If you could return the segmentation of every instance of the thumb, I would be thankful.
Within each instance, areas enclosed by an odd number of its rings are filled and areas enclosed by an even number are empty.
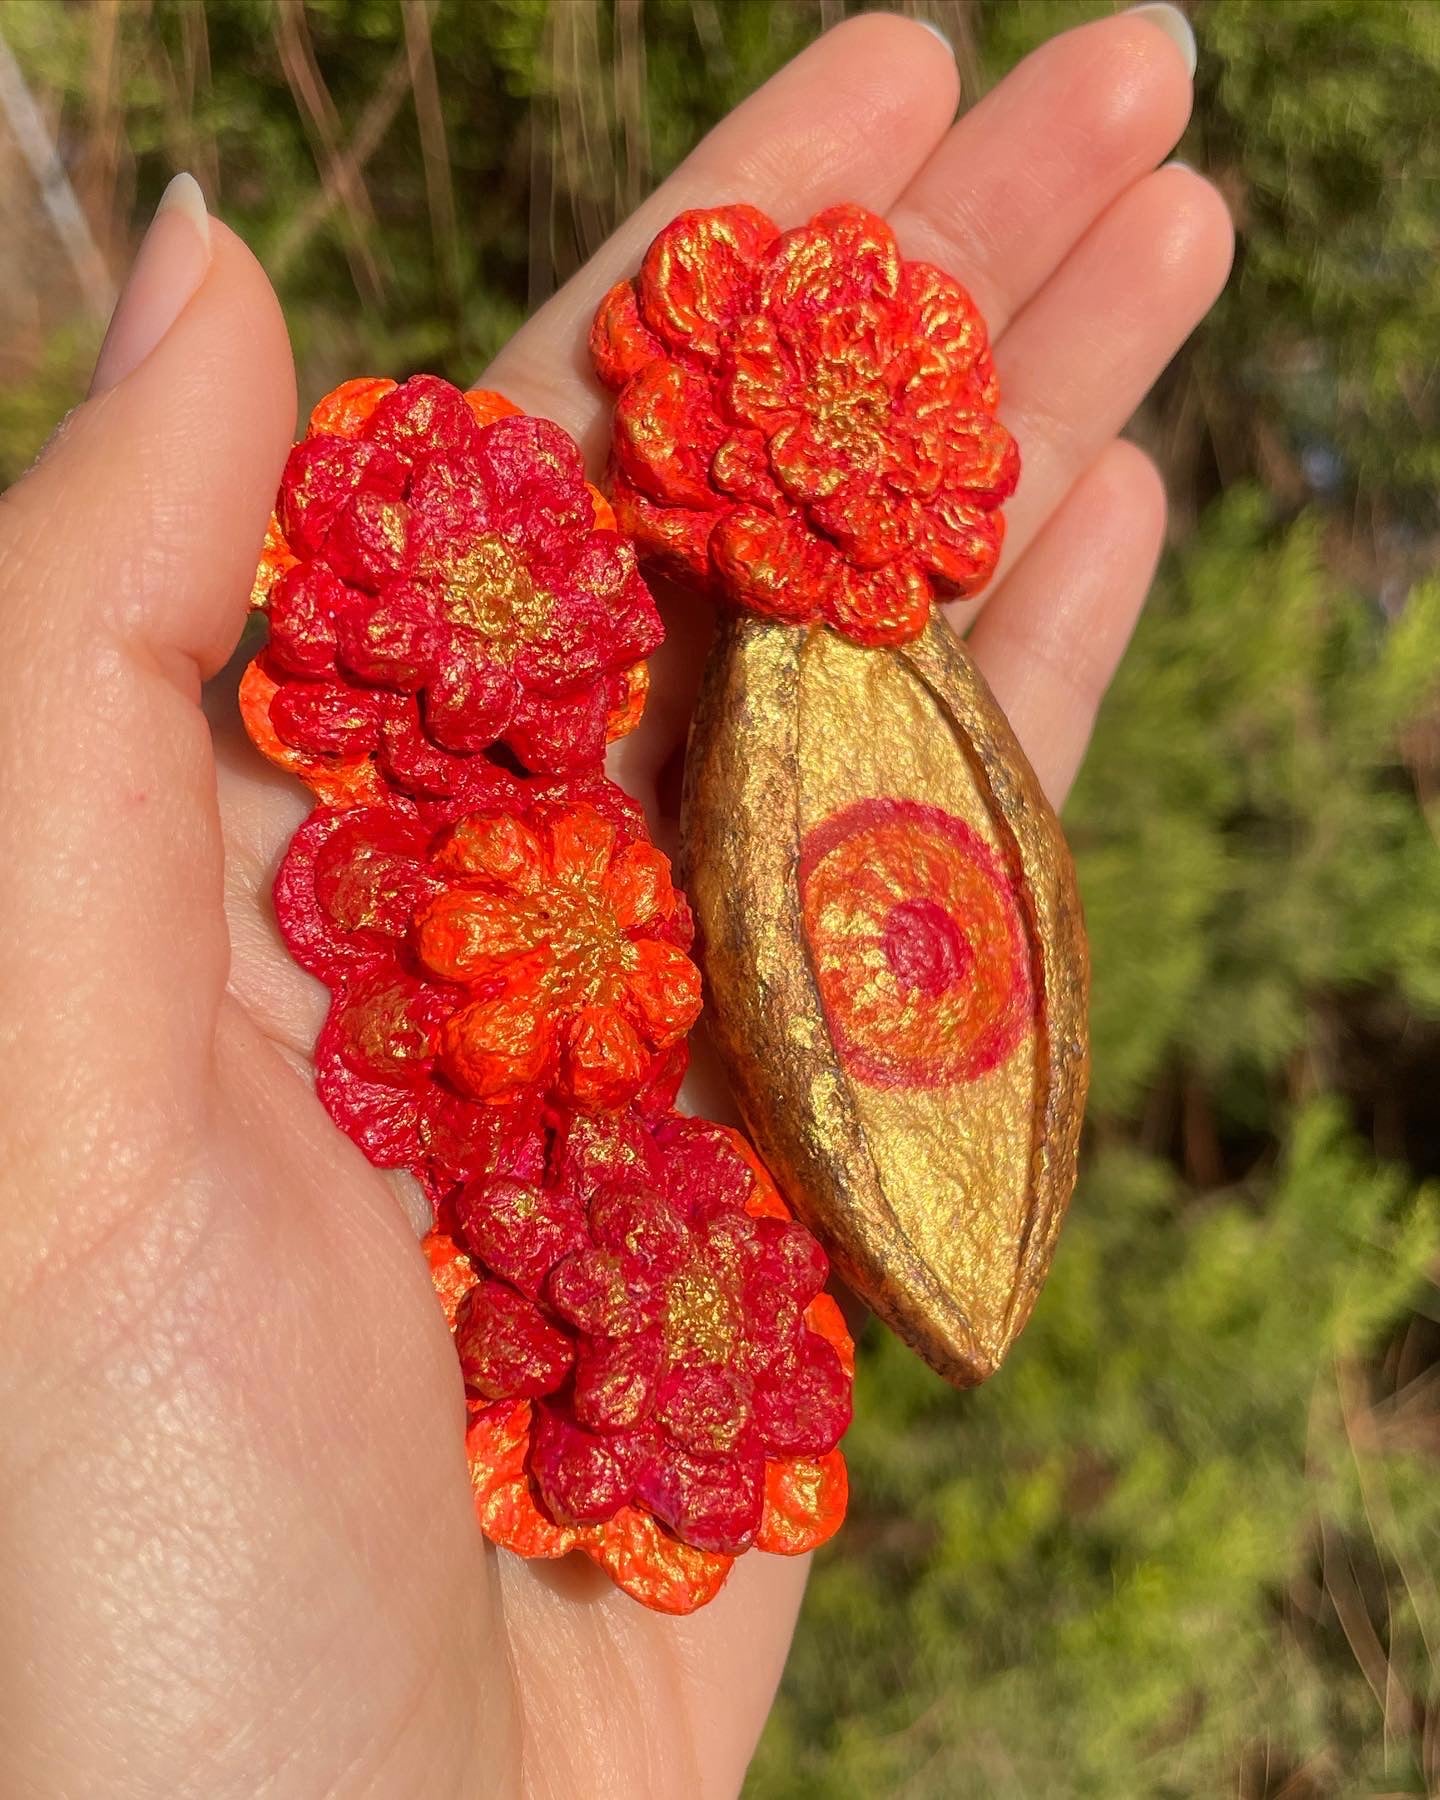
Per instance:
[[[200,680],[224,661],[240,632],[260,545],[295,420],[294,377],[280,309],[260,267],[226,227],[207,217],[198,186],[186,175],[169,186],[112,319],[88,400],[71,415],[37,466],[2,498],[0,520],[0,934],[6,943],[0,1075],[52,1107],[58,1094],[110,1108],[147,1107],[201,1077],[228,961],[222,902],[222,863],[211,742],[199,706]],[[160,1057],[171,1079],[156,1081]]]

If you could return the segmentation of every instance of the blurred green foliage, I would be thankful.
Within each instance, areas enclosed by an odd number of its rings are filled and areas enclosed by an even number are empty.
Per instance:
[[[751,1775],[753,1800],[990,1796],[1274,1800],[1440,1792],[1440,1326],[1434,1284],[1440,1240],[1440,811],[1440,509],[1440,9],[1420,0],[1211,0],[1194,8],[1200,48],[1196,120],[1182,153],[1221,183],[1241,230],[1236,275],[1215,314],[1167,374],[1136,430],[1168,472],[1176,538],[1069,812],[1094,941],[1095,1082],[1085,1174],[1052,1280],[1011,1363],[985,1391],[956,1396],[880,1332],[863,1344],[850,1526],[820,1559],[781,1699]],[[0,18],[114,267],[172,167],[191,166],[276,276],[293,329],[306,400],[355,369],[433,366],[466,378],[715,119],[843,8],[810,0],[444,0],[434,11],[383,0],[232,0],[113,9],[12,0]],[[17,471],[82,384],[99,325],[51,284],[19,374],[0,388],[0,473]],[[1073,0],[934,0],[973,88],[995,79],[1042,36],[1106,8]]]

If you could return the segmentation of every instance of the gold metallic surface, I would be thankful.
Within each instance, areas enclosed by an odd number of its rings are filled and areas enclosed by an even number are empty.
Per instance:
[[[518,649],[542,636],[554,607],[553,596],[535,587],[530,570],[520,555],[497,533],[479,537],[459,549],[451,549],[425,567],[439,578],[442,607],[453,623],[475,632],[486,641],[489,654],[498,660],[510,662]]]
[[[668,1356],[677,1362],[694,1353],[711,1362],[722,1363],[733,1355],[743,1324],[733,1297],[722,1285],[714,1271],[698,1258],[680,1270],[666,1288],[662,1326]]]
[[[824,1240],[846,1282],[939,1372],[962,1387],[992,1374],[1028,1317],[1050,1262],[1073,1182],[1088,1070],[1086,1023],[1088,960],[1072,865],[1059,825],[1008,725],[963,646],[941,618],[911,645],[884,651],[857,647],[828,630],[736,617],[722,622],[691,736],[684,821],[684,877],[700,926],[714,1031],[754,1138],[797,1210]],[[799,863],[806,834],[851,804],[866,800],[902,800],[940,808],[967,824],[1012,878],[1035,997],[1034,1021],[997,1065],[971,1078],[926,1086],[885,1085],[858,1077],[837,1051],[819,996],[800,903]]]

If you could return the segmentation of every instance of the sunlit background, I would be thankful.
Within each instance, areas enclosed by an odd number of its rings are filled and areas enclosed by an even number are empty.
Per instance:
[[[1440,758],[1440,8],[1423,0],[1211,0],[1192,9],[1200,47],[1196,120],[1181,154],[1220,183],[1240,228],[1236,278],[1133,429],[1166,468],[1174,516],[1164,573],[1068,814],[1095,946],[1095,1075],[1084,1179],[1051,1283],[1013,1360],[988,1390],[960,1397],[877,1330],[863,1344],[850,1526],[819,1559],[784,1691],[751,1777],[755,1800],[1076,1796],[1271,1799],[1440,1792],[1440,1321],[1434,1285],[1440,1233]],[[0,17],[0,480],[18,473],[84,386],[119,276],[169,175],[188,167],[269,269],[285,302],[307,404],[343,375],[431,368],[464,382],[718,116],[848,8],[836,0],[7,0]],[[928,0],[974,98],[1047,33],[1107,8],[1036,0]]]

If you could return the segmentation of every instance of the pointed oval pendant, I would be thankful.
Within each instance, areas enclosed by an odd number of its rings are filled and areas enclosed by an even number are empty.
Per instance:
[[[1032,1311],[1072,1189],[1087,1077],[1088,958],[1069,848],[1012,732],[964,647],[942,618],[902,649],[863,649],[828,631],[735,616],[722,622],[690,739],[684,823],[684,875],[700,928],[715,1036],[751,1131],[770,1165],[855,1292],[949,1381],[972,1386],[994,1371]]]

